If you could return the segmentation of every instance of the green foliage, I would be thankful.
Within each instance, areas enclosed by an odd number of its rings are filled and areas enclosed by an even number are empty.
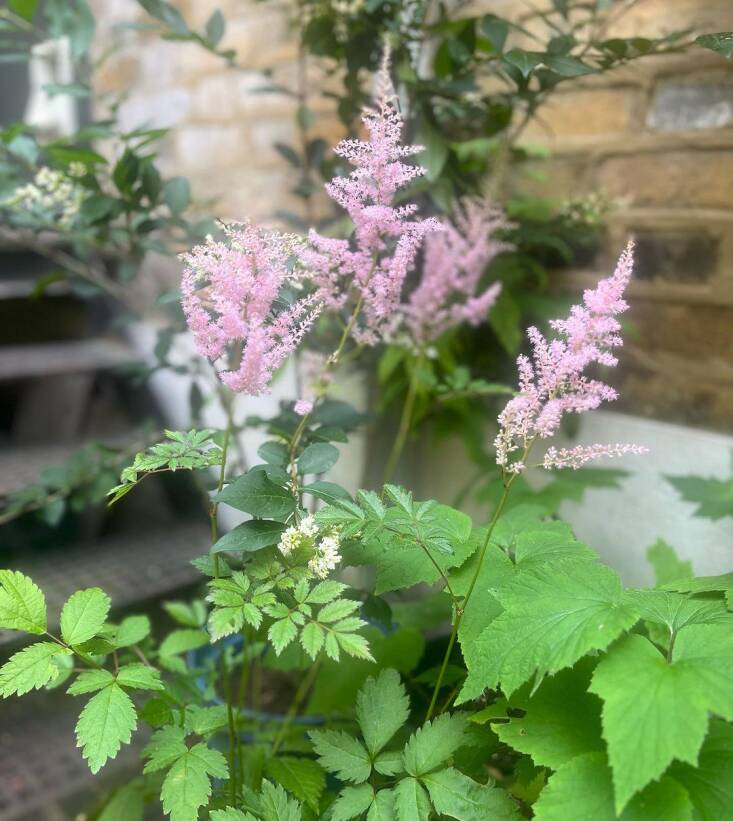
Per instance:
[[[268,478],[266,471],[255,469],[241,476],[231,483],[221,492],[216,497],[216,501],[223,503],[259,518],[273,519],[284,522],[296,510],[296,502],[291,491]]]
[[[657,585],[661,586],[678,580],[688,578],[693,576],[692,562],[680,560],[671,546],[660,538],[656,543],[648,548],[646,555],[654,570]]]
[[[0,570],[0,628],[16,630],[39,635],[45,633],[47,625],[47,618],[45,597],[38,587],[28,577],[17,571],[5,570]]]
[[[76,728],[77,746],[81,748],[82,754],[87,761],[92,774],[98,772],[109,758],[115,758],[121,746],[130,742],[132,733],[138,724],[134,706],[128,694],[113,680],[102,688],[87,702],[80,715]]]
[[[60,623],[62,639],[70,646],[82,644],[96,635],[105,623],[111,604],[109,597],[99,588],[90,588],[75,593],[67,600],[61,612]]]
[[[681,495],[684,500],[696,505],[694,516],[708,518],[714,521],[729,516],[733,516],[733,476],[725,480],[692,476],[666,476],[667,479]],[[733,51],[733,35],[731,35],[731,48]]]
[[[53,642],[38,642],[27,647],[13,655],[0,669],[0,694],[6,698],[12,695],[22,695],[33,689],[39,689],[47,685],[60,675],[60,670],[55,661],[59,655],[71,655],[71,651],[64,647]]]

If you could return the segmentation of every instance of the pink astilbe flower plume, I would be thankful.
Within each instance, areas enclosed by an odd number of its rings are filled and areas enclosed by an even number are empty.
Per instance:
[[[315,295],[299,298],[289,304],[283,298],[284,289],[289,285],[297,289],[302,285],[289,263],[295,251],[296,239],[285,235],[266,232],[246,223],[224,227],[225,241],[220,242],[210,239],[181,256],[185,266],[182,282],[182,307],[199,352],[212,361],[226,359],[226,366],[220,372],[220,378],[232,391],[255,395],[267,391],[274,372],[297,347],[320,310]]]
[[[518,473],[524,469],[523,457],[537,438],[548,438],[557,433],[565,413],[580,413],[595,409],[604,401],[611,401],[617,398],[616,392],[602,381],[588,378],[583,372],[593,363],[614,367],[618,362],[611,349],[622,344],[617,316],[629,307],[622,297],[633,269],[633,242],[629,243],[619,260],[613,275],[599,283],[595,290],[585,290],[582,305],[573,306],[568,319],[551,321],[550,325],[558,337],[549,341],[534,327],[528,329],[528,335],[533,349],[532,358],[523,355],[518,358],[519,392],[506,406],[499,417],[500,429],[495,441],[497,463],[508,473]],[[593,445],[566,449],[549,448],[542,465],[547,468],[560,467],[577,468],[594,458],[646,452],[638,445]]]
[[[362,320],[354,326],[353,334],[357,341],[374,345],[394,322],[405,278],[414,265],[417,254],[426,234],[441,227],[436,219],[412,220],[416,205],[395,206],[395,192],[425,172],[423,168],[402,161],[421,151],[422,146],[408,146],[401,143],[403,122],[389,78],[386,58],[379,79],[377,109],[366,109],[362,118],[369,138],[365,140],[353,139],[343,140],[334,148],[335,153],[349,161],[354,168],[348,176],[335,178],[325,186],[329,196],[346,210],[354,225],[354,233],[350,240],[327,238],[312,230],[309,235],[309,247],[301,253],[300,260],[317,288],[318,298],[330,309],[341,309],[354,295],[362,301]]]
[[[478,200],[468,199],[461,203],[455,213],[453,222],[442,221],[442,231],[430,234],[426,237],[423,256],[423,271],[421,281],[401,308],[405,325],[413,340],[421,346],[434,341],[448,330],[464,322],[474,326],[483,322],[500,294],[501,283],[494,283],[481,293],[476,293],[487,266],[496,255],[511,248],[511,244],[497,239],[495,234],[509,227],[502,211]]]

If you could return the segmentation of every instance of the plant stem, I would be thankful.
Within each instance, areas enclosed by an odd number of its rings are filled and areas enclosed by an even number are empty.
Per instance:
[[[383,479],[383,484],[390,483],[403,451],[410,431],[419,382],[420,369],[424,359],[424,354],[421,350],[415,362],[402,410],[398,431],[385,467]]]
[[[300,707],[316,677],[321,665],[321,658],[319,658],[309,669],[306,675],[304,676],[297,689],[285,719],[273,741],[271,752],[271,757],[275,755],[279,749]]]
[[[226,656],[226,651],[222,648],[221,659],[221,673],[222,677],[227,709],[227,715],[229,734],[229,762],[230,768],[229,777],[231,800],[235,804],[237,795],[238,772],[237,759],[238,736],[232,702],[232,697],[231,684]]]

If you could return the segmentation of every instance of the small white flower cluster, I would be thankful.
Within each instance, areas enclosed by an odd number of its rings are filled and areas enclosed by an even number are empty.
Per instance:
[[[19,206],[31,212],[42,212],[44,216],[53,216],[55,222],[62,227],[70,226],[78,214],[81,206],[87,195],[87,191],[76,182],[87,172],[83,163],[72,162],[66,172],[44,166],[38,170],[32,182],[17,188],[5,204],[13,206]]]
[[[304,546],[310,547],[313,551],[313,555],[307,565],[311,575],[322,579],[327,577],[330,571],[335,569],[341,561],[340,546],[340,539],[337,531],[330,529],[321,533],[313,515],[307,515],[298,525],[287,528],[280,537],[278,548],[281,554],[286,557],[290,555],[297,549]]]

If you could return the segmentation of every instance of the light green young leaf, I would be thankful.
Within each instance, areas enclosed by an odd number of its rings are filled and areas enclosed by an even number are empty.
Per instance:
[[[132,732],[137,726],[136,712],[133,703],[123,689],[115,683],[111,683],[91,698],[82,711],[76,726],[77,746],[81,747],[83,756],[87,761],[92,773],[98,772],[108,759],[116,756],[121,744],[130,742]]]
[[[160,645],[159,652],[161,657],[177,655],[182,654],[206,645],[209,643],[209,636],[205,631],[193,629],[183,629],[181,630],[176,630],[169,634]]]
[[[662,774],[673,760],[695,764],[707,730],[709,712],[713,712],[733,721],[733,632],[727,625],[689,625],[680,631],[675,641],[670,662],[646,639],[637,635],[628,636],[611,650],[595,671],[590,689],[603,699],[603,730],[613,774],[616,808],[619,813],[635,793]]]
[[[397,821],[429,821],[431,813],[431,804],[425,789],[417,779],[412,777],[406,777],[399,781],[394,790],[394,808]]]
[[[324,645],[325,635],[325,631],[320,625],[315,622],[309,622],[303,629],[301,636],[301,645],[310,658],[315,661],[318,654]]]
[[[317,812],[321,795],[325,787],[325,774],[322,768],[314,761],[310,759],[287,756],[282,756],[275,758],[271,758],[266,761],[265,768],[266,775],[276,783],[281,785],[294,796]]]
[[[17,571],[5,570],[0,570],[0,628],[17,630],[38,635],[45,633],[47,628],[47,617],[45,597],[41,591],[30,578]]]
[[[99,816],[98,821],[143,821],[144,813],[144,798],[142,789],[135,785],[126,785],[115,791],[109,801],[105,804],[104,808]]]
[[[309,735],[320,763],[326,770],[335,774],[341,781],[352,782],[357,784],[367,781],[371,772],[371,762],[367,751],[361,742],[344,732],[331,730],[314,730]]]
[[[207,804],[212,792],[210,777],[226,778],[228,774],[226,760],[220,752],[209,748],[202,741],[186,751],[173,763],[165,777],[161,790],[161,799],[164,812],[170,815],[171,821],[197,821],[199,808]]]
[[[701,623],[727,623],[733,626],[733,615],[727,609],[722,600],[707,600],[693,599],[686,595],[662,590],[635,590],[627,593],[641,618],[666,627],[670,634],[674,634],[688,624]]]
[[[486,821],[489,817],[493,821],[521,821],[522,817],[506,790],[480,784],[452,767],[428,774],[421,779],[427,788],[434,807],[437,812],[462,821]]]
[[[110,597],[100,588],[89,588],[75,592],[66,602],[61,612],[60,623],[62,637],[68,645],[79,645],[95,636],[104,624],[111,605]]]
[[[195,705],[190,705],[187,709],[187,716],[186,729],[191,732],[203,736],[213,732],[220,731],[227,727],[228,719],[227,708],[225,704],[206,707],[199,707]]]
[[[210,816],[211,821],[257,821],[256,817],[248,812],[245,813],[240,810],[230,807],[228,807],[222,810],[215,810],[211,811]]]
[[[513,556],[518,567],[523,570],[531,567],[561,559],[576,559],[597,560],[597,554],[586,545],[576,540],[568,523],[556,521],[538,524],[528,530],[517,533],[513,541]]]
[[[493,725],[493,730],[503,742],[518,751],[530,755],[536,765],[556,769],[577,756],[604,748],[601,732],[601,704],[597,697],[587,692],[595,662],[591,659],[583,659],[570,670],[564,670],[552,677],[544,680],[536,693],[530,695],[528,686],[523,687],[511,700],[511,707],[525,710],[523,717],[512,717],[508,723]]]
[[[179,623],[187,627],[198,628],[203,627],[206,617],[206,609],[202,601],[196,600],[189,604],[181,601],[169,601],[163,603],[163,607],[172,618]]]
[[[367,748],[372,758],[378,754],[408,719],[410,706],[405,689],[396,670],[387,668],[381,672],[377,678],[369,678],[362,687],[357,696],[356,715]]]
[[[655,543],[647,549],[646,556],[653,568],[657,586],[661,586],[671,582],[692,577],[694,574],[691,562],[680,560],[671,545],[659,538]]]
[[[71,651],[54,642],[37,642],[15,653],[0,669],[0,695],[5,698],[14,695],[23,695],[33,689],[39,689],[47,685],[60,675],[60,669],[54,661],[59,655],[70,655]]]
[[[361,784],[357,786],[349,786],[343,789],[331,807],[331,821],[349,821],[360,816],[368,810],[372,803],[375,797],[374,791],[371,785],[367,784]]]
[[[182,727],[167,726],[155,732],[143,752],[143,756],[149,759],[145,765],[143,773],[152,773],[168,767],[179,758],[186,753],[187,747],[184,740],[186,734]]]
[[[151,628],[149,617],[142,615],[126,617],[120,624],[115,634],[113,641],[117,648],[121,648],[131,646],[140,643],[150,634]]]
[[[305,601],[310,604],[325,604],[337,598],[343,591],[347,589],[347,585],[333,580],[324,580],[316,585],[309,593]]]
[[[677,781],[667,776],[650,785],[631,801],[619,815],[615,812],[611,772],[603,752],[593,752],[574,758],[567,762],[552,775],[533,807],[535,821],[568,821],[581,818],[596,821],[692,821],[692,807],[686,792]]]
[[[302,821],[302,811],[298,802],[288,797],[284,789],[279,785],[275,785],[265,779],[262,784],[262,789],[260,797],[261,809],[263,821]]]
[[[538,677],[554,673],[573,664],[591,650],[604,649],[619,635],[634,624],[638,618],[629,598],[622,590],[619,578],[610,568],[584,561],[564,560],[521,572],[495,595],[506,610],[480,634],[467,660],[469,675],[458,698],[457,704],[478,696],[487,688],[499,684],[508,696],[534,674]]]
[[[367,815],[367,821],[396,821],[395,806],[395,794],[393,789],[381,789],[375,796]]]
[[[366,623],[360,620],[356,620],[358,623],[346,621],[335,624],[332,633],[327,634],[326,645],[326,652],[333,658],[333,650],[329,653],[329,639],[335,638],[339,648],[352,657],[369,661],[375,661],[370,651],[369,645],[365,637],[356,633],[350,631],[366,626]]]
[[[268,637],[273,646],[275,654],[279,656],[286,647],[296,638],[297,632],[297,627],[290,617],[287,617],[274,622],[270,627],[268,631]]]
[[[164,686],[160,678],[160,674],[158,670],[142,663],[131,663],[121,667],[118,672],[117,677],[117,683],[122,686],[136,689],[159,690],[163,690]]]
[[[67,688],[67,693],[71,695],[79,695],[98,691],[113,683],[115,679],[113,674],[109,671],[102,669],[92,669],[83,671],[79,674],[74,682]]]
[[[373,763],[374,769],[379,773],[383,775],[392,776],[400,773],[404,771],[404,765],[402,751],[398,750],[392,751],[383,751],[376,756]]]
[[[405,746],[403,756],[405,769],[410,775],[421,777],[445,763],[466,741],[466,717],[460,713],[451,715],[446,713],[426,723],[415,731]]]

